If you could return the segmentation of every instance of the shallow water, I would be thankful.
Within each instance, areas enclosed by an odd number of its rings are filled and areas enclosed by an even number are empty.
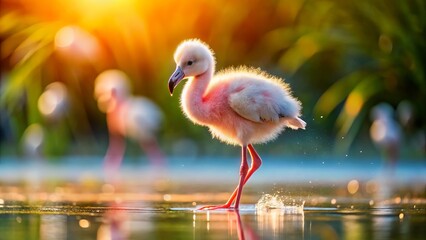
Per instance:
[[[239,212],[222,210],[212,211],[198,211],[190,204],[169,202],[165,203],[113,203],[109,205],[94,203],[86,203],[82,206],[72,203],[61,203],[27,206],[23,203],[15,202],[6,202],[2,208],[0,218],[0,230],[3,239],[423,239],[426,234],[425,224],[426,220],[424,203],[418,204],[416,208],[405,206],[384,206],[376,208],[365,208],[361,205],[351,205],[351,207],[305,207],[302,213],[294,214],[286,213],[279,209],[272,209],[268,211],[256,211],[254,205],[246,204],[242,206]]]
[[[196,209],[206,204],[217,204],[225,202],[237,182],[238,162],[224,160],[208,161],[199,164],[177,159],[172,166],[161,169],[144,166],[123,165],[120,180],[114,183],[106,183],[99,168],[100,160],[94,160],[89,164],[83,164],[86,159],[54,165],[29,165],[25,162],[15,161],[0,162],[0,239],[356,239],[423,239],[426,234],[426,192],[425,167],[423,162],[399,166],[391,178],[384,178],[376,161],[367,161],[368,169],[364,167],[365,162],[351,164],[335,161],[312,163],[301,162],[290,164],[272,161],[266,162],[247,184],[239,211],[228,210],[200,211]],[[267,200],[262,209],[256,209],[256,204]]]

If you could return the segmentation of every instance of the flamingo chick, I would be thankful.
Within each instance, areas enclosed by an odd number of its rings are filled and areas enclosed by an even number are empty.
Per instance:
[[[109,179],[114,179],[123,158],[126,144],[125,137],[128,137],[138,142],[140,146],[146,153],[149,160],[156,166],[160,166],[164,164],[164,158],[156,139],[156,136],[162,121],[162,113],[158,106],[150,100],[144,97],[135,97],[130,94],[129,80],[126,74],[121,71],[112,69],[103,72],[95,79],[95,97],[101,110],[106,113],[107,124],[109,133],[109,145],[104,162],[104,166]]]
[[[235,201],[234,208],[238,209],[244,185],[255,171],[260,167],[262,161],[252,144],[264,143],[273,139],[286,127],[294,129],[305,129],[306,123],[300,118],[301,104],[296,98],[292,97],[289,86],[283,80],[256,69],[243,67],[229,69],[215,74],[215,59],[209,46],[199,40],[194,39],[184,41],[179,45],[174,54],[174,59],[177,65],[176,69],[170,78],[168,84],[171,95],[174,89],[183,79],[188,78],[181,96],[181,106],[186,116],[195,123],[209,128],[212,135],[222,141],[234,145],[240,145],[242,149],[239,184],[226,203],[218,206],[206,206],[200,209],[230,208]],[[250,169],[247,162],[247,149],[251,156],[252,162]]]

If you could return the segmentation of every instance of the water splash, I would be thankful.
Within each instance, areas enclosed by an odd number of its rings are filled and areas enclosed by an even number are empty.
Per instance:
[[[266,212],[277,209],[282,210],[279,212],[286,214],[303,214],[303,210],[305,201],[298,203],[293,199],[290,201],[287,199],[283,197],[278,195],[264,194],[259,200],[257,204],[256,205],[256,210],[262,212]]]

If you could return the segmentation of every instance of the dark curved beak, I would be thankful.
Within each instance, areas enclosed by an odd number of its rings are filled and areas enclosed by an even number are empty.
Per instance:
[[[174,88],[176,87],[185,76],[185,75],[181,67],[179,66],[177,66],[176,69],[169,79],[168,84],[170,94],[172,95],[173,93]]]

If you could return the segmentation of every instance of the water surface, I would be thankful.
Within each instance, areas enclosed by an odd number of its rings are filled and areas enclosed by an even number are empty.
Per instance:
[[[424,239],[426,232],[425,166],[422,162],[400,166],[391,178],[384,178],[377,160],[357,164],[327,160],[311,163],[296,160],[290,164],[274,160],[265,163],[249,182],[244,191],[241,209],[237,211],[229,210],[203,211],[196,210],[203,205],[224,203],[235,186],[238,179],[238,162],[225,159],[195,163],[178,159],[163,170],[143,165],[125,164],[121,170],[121,180],[111,183],[105,180],[98,160],[77,159],[62,162],[56,165],[34,165],[18,161],[0,161],[0,239]],[[267,194],[277,196],[282,205],[271,204],[270,208],[256,209],[256,204]],[[294,211],[294,206],[299,206],[300,211]],[[93,161],[88,164],[83,161]]]

